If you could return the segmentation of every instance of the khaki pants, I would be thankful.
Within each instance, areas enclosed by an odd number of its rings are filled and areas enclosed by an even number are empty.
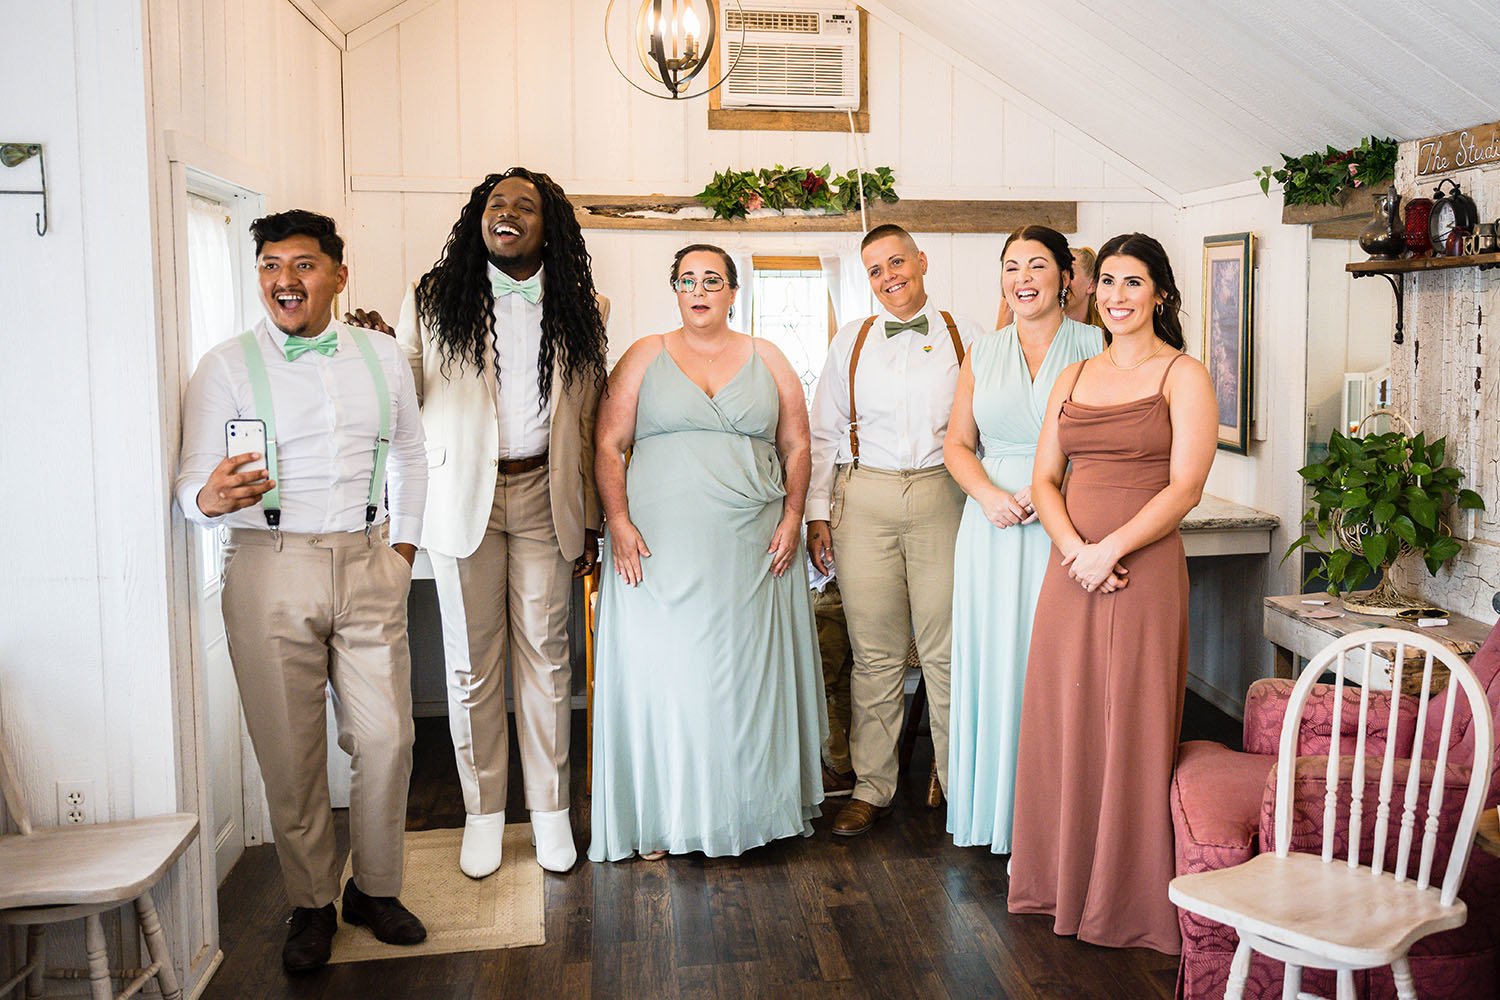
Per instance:
[[[353,759],[350,805],[350,834],[354,878],[362,891],[375,896],[398,896],[402,885],[404,833],[414,737],[406,617],[411,568],[386,542],[384,529],[367,538],[363,531],[322,536],[281,532],[279,545],[270,531],[235,529],[225,550],[223,612],[230,654],[246,721],[265,784],[278,857],[291,906],[322,907],[339,896],[341,860],[337,857],[327,781],[325,688],[332,686],[339,744]]]
[[[487,530],[477,550],[465,559],[431,553],[440,606],[448,681],[449,721],[467,814],[482,815],[505,810],[508,790],[508,733],[505,667],[510,666],[527,810],[554,811],[568,807],[571,673],[567,628],[573,564],[561,554],[552,521],[547,467],[499,478]]]
[[[951,627],[954,547],[965,496],[942,465],[928,469],[894,472],[864,468],[839,470],[835,481],[833,528],[835,558],[854,659],[851,681],[852,715],[850,738],[851,760],[858,779],[853,796],[879,806],[888,805],[894,796],[898,774],[897,745],[903,718],[906,653],[914,635],[925,682],[939,778],[946,790],[950,696]]]
[[[823,746],[823,761],[832,769],[844,775],[852,770],[848,741],[851,717],[851,696],[850,681],[853,659],[840,591],[836,580],[830,580],[822,591],[813,591],[812,598],[821,657],[829,726],[829,735]]]

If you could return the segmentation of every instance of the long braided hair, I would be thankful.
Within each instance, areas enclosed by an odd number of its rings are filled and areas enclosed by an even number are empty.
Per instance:
[[[488,253],[482,234],[482,218],[488,197],[495,185],[507,178],[520,177],[533,183],[540,194],[543,220],[542,260],[545,271],[541,348],[538,359],[538,384],[543,408],[551,397],[554,361],[562,368],[565,387],[571,387],[575,378],[585,373],[601,380],[606,376],[606,335],[591,273],[591,261],[572,207],[563,190],[548,175],[513,166],[502,173],[488,175],[473,190],[452,229],[438,261],[417,283],[416,301],[420,319],[438,335],[445,377],[452,363],[482,369],[487,345],[494,335],[493,293],[487,271]]]

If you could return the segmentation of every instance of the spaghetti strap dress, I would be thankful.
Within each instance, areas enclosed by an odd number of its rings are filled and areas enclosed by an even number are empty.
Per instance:
[[[1143,947],[1174,955],[1181,950],[1176,912],[1167,895],[1174,864],[1169,788],[1179,735],[1187,671],[1188,574],[1180,534],[1177,530],[1123,558],[1130,582],[1116,593],[1085,592],[1059,563],[1062,554],[1054,549],[1037,604],[1023,698],[1009,899],[1010,912],[1051,914],[1056,932],[1107,947]],[[1161,392],[1174,357],[1155,395],[1117,405],[1089,406],[1067,399],[1062,405],[1057,428],[1059,444],[1072,465],[1065,505],[1072,523],[1085,539],[1098,540],[1125,523],[1168,484],[1172,433],[1168,403]]]
[[[803,552],[780,578],[771,574],[768,546],[783,513],[784,471],[774,443],[780,407],[774,377],[756,352],[712,398],[687,376],[664,349],[649,365],[640,388],[634,448],[627,474],[629,513],[652,555],[642,560],[643,581],[633,588],[617,577],[610,544],[604,546],[595,669],[591,861],[611,861],[653,851],[732,856],[779,838],[810,835],[822,800],[821,749],[827,730],[821,663]]]
[[[978,502],[966,500],[956,540],[953,601],[952,686],[949,737],[947,829],[958,846],[984,845],[997,854],[1009,854],[1022,694],[1034,612],[1052,547],[1040,521],[1000,529],[987,520]],[[974,380],[973,414],[979,433],[980,461],[991,483],[1013,493],[1029,485],[1046,405],[1058,376],[1070,365],[1100,352],[1104,344],[1101,330],[1064,317],[1034,378],[1031,374],[1014,324],[974,340],[969,356]]]

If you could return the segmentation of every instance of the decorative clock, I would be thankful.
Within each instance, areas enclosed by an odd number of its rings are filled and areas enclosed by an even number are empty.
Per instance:
[[[1472,234],[1478,220],[1477,206],[1473,199],[1463,193],[1457,182],[1448,177],[1440,182],[1435,190],[1429,220],[1429,231],[1434,254],[1444,256],[1460,256],[1464,237]],[[1451,185],[1451,191],[1444,195],[1444,185]]]

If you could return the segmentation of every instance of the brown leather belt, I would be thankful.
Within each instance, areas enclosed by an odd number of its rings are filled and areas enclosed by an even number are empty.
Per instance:
[[[545,451],[537,455],[518,459],[507,460],[503,459],[497,462],[498,473],[505,475],[516,475],[528,472],[544,467],[548,460],[548,452]]]

